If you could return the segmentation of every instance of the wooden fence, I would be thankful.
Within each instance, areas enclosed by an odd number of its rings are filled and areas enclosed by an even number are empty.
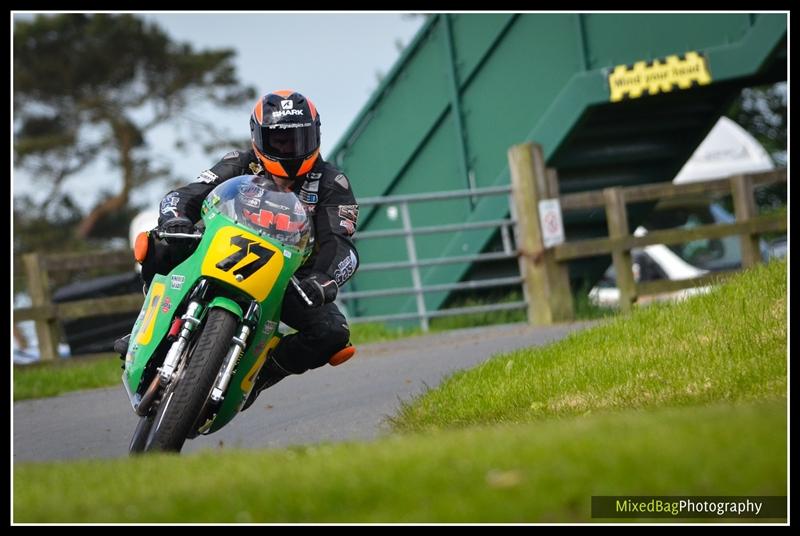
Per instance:
[[[701,239],[713,239],[733,235],[740,235],[743,269],[761,262],[758,234],[770,232],[785,232],[787,228],[786,214],[759,216],[754,197],[754,187],[788,180],[785,169],[680,185],[663,183],[626,187],[616,187],[559,196],[557,178],[552,170],[546,169],[541,149],[538,145],[527,143],[511,147],[508,152],[515,203],[519,221],[520,261],[531,308],[528,317],[534,325],[573,320],[572,298],[567,267],[570,260],[611,253],[620,292],[620,307],[628,312],[639,297],[705,285],[729,276],[737,271],[718,272],[687,280],[665,280],[637,283],[633,277],[632,249],[655,244],[675,244]],[[732,193],[736,223],[703,225],[692,228],[652,231],[640,238],[630,234],[626,205],[630,203]],[[545,199],[558,199],[562,211],[596,208],[605,208],[609,237],[572,241],[545,248],[539,215],[538,202]]]
[[[546,168],[540,146],[528,143],[509,148],[509,157],[515,217],[518,223],[517,245],[530,323],[543,325],[575,319],[567,266],[570,260],[610,253],[615,267],[622,311],[629,311],[640,296],[662,293],[709,284],[733,272],[719,272],[692,279],[675,281],[667,280],[637,283],[633,275],[631,249],[654,244],[674,244],[700,239],[740,235],[742,244],[742,265],[748,268],[761,260],[758,238],[759,233],[787,231],[786,215],[758,216],[753,193],[755,186],[787,180],[786,169],[750,175],[738,175],[727,179],[676,185],[670,183],[614,188],[559,196],[556,170]],[[14,322],[34,320],[41,360],[56,360],[58,343],[61,338],[60,321],[104,314],[139,311],[144,299],[141,293],[55,304],[51,300],[51,274],[80,271],[95,268],[132,267],[133,259],[129,250],[115,252],[55,254],[51,255],[29,254],[22,258],[32,306],[14,310]],[[640,237],[630,235],[626,207],[627,203],[672,199],[680,197],[732,192],[737,223],[704,225],[689,229],[654,231]],[[605,207],[609,237],[574,241],[545,248],[539,215],[539,200],[558,198],[562,211]]]
[[[51,300],[51,280],[54,273],[61,274],[89,270],[99,267],[108,268],[115,267],[133,269],[134,263],[132,252],[128,250],[108,252],[88,252],[44,255],[36,253],[23,255],[23,266],[32,303],[31,307],[14,309],[14,322],[34,320],[41,360],[55,360],[58,355],[58,344],[61,338],[60,321],[91,316],[114,313],[134,312],[140,309],[144,299],[142,293],[83,300],[54,304]]]

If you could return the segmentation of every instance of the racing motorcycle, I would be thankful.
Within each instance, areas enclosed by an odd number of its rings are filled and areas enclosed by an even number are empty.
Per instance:
[[[158,238],[194,241],[195,250],[167,275],[157,274],[151,282],[141,311],[134,325],[125,359],[122,381],[139,420],[128,449],[133,454],[148,451],[180,451],[186,439],[216,432],[234,418],[249,395],[259,371],[280,340],[279,324],[281,304],[288,285],[293,284],[300,295],[310,304],[293,275],[311,253],[313,237],[312,221],[295,193],[282,190],[268,177],[246,175],[227,180],[210,192],[203,203],[196,233],[171,233],[152,231]],[[136,258],[142,260],[148,243],[146,232],[137,237]]]

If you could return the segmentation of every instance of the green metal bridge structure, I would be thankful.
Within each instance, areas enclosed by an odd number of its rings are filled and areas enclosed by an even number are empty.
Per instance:
[[[773,13],[549,14],[492,14],[441,14],[430,16],[328,157],[347,173],[359,199],[428,194],[437,200],[400,207],[372,204],[362,207],[356,237],[362,265],[409,264],[408,241],[402,226],[410,220],[414,227],[451,226],[453,233],[426,233],[413,237],[418,260],[486,254],[508,248],[508,240],[498,227],[482,227],[476,222],[509,219],[508,196],[434,196],[435,192],[502,190],[510,184],[507,149],[529,140],[541,145],[547,167],[556,169],[561,194],[671,181],[705,136],[744,88],[787,80],[787,14]],[[391,270],[360,270],[344,290],[352,293],[345,303],[351,318],[409,313],[423,306],[430,312],[446,306],[459,281],[518,275],[516,259],[489,262],[423,263],[414,276],[406,266]],[[593,238],[607,233],[603,210],[578,210],[563,214],[566,239]],[[574,262],[568,269],[573,287],[598,279],[610,262],[609,255]],[[360,298],[381,289],[418,287],[422,285],[435,290],[414,295],[393,294],[376,299]],[[629,206],[629,223],[634,229],[652,208],[653,202]],[[359,240],[372,232],[381,239]]]

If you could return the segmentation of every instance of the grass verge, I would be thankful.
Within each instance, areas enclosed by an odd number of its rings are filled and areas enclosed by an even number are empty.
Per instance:
[[[589,417],[393,436],[371,443],[327,445],[283,450],[210,452],[180,457],[164,455],[133,459],[16,465],[14,469],[14,521],[38,523],[135,522],[591,522],[591,495],[786,495],[786,404],[776,401],[596,414]]]
[[[479,424],[527,421],[557,416],[581,415],[598,410],[654,407],[668,405],[693,405],[716,401],[785,397],[787,386],[787,296],[786,263],[776,261],[741,274],[707,294],[678,303],[654,304],[623,317],[616,317],[595,328],[574,334],[555,344],[542,348],[526,349],[499,356],[473,369],[455,374],[440,386],[404,407],[393,420],[396,429],[406,431]]]
[[[787,491],[786,324],[786,262],[778,262],[746,272],[713,292],[681,303],[654,305],[542,349],[521,351],[497,358],[476,369],[452,377],[444,385],[403,408],[394,425],[406,432],[373,442],[258,451],[215,451],[180,457],[164,455],[106,461],[14,465],[14,522],[538,522],[592,522],[590,507],[592,495],[785,495]]]
[[[60,360],[53,363],[39,363],[28,365],[14,365],[13,380],[14,385],[13,396],[14,401],[55,396],[67,392],[116,385],[121,385],[122,372],[120,359],[115,354],[106,354],[98,357]]]

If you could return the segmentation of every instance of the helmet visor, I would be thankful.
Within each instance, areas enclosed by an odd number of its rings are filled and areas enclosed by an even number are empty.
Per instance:
[[[276,158],[293,158],[304,157],[311,153],[319,147],[319,141],[314,123],[284,123],[267,126],[256,126],[254,133],[254,143],[261,152],[268,156]]]

